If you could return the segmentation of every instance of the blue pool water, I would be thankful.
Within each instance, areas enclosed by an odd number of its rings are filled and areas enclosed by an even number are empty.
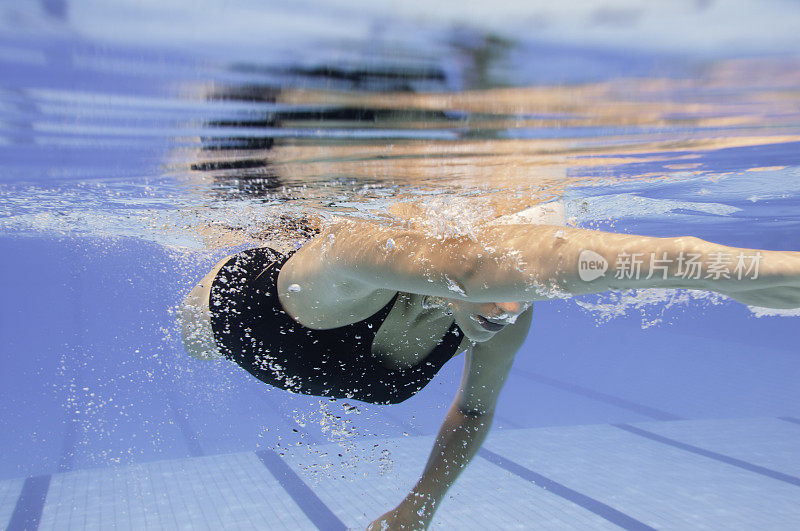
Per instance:
[[[400,501],[417,478],[461,378],[462,358],[451,360],[429,386],[408,402],[388,407],[294,395],[265,386],[231,363],[198,361],[183,352],[176,313],[179,302],[219,258],[266,240],[296,248],[304,238],[294,222],[307,214],[381,220],[392,203],[416,204],[420,226],[439,234],[464,234],[491,215],[510,214],[542,202],[562,201],[570,226],[658,236],[692,235],[733,246],[800,251],[800,11],[796,2],[705,2],[581,1],[568,6],[512,2],[507,5],[331,2],[74,2],[45,0],[25,3],[0,2],[0,320],[0,529],[232,529],[361,528]],[[519,353],[501,398],[492,435],[437,514],[432,526],[445,529],[796,529],[800,524],[800,330],[797,310],[767,311],[699,292],[646,290],[537,303],[532,331]]]

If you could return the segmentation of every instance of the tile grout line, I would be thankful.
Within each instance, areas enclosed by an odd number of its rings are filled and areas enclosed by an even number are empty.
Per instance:
[[[653,528],[620,511],[597,500],[563,485],[486,448],[482,446],[475,455],[505,470],[544,489],[553,494],[567,500],[600,517],[625,529],[647,531]],[[385,416],[404,427],[416,435],[420,435],[420,430],[392,414],[384,412]]]
[[[503,469],[583,508],[602,518],[627,530],[655,530],[654,528],[610,506],[555,481],[509,459],[485,448],[481,448],[478,452],[479,456]]]
[[[255,452],[264,465],[296,504],[316,527],[324,531],[335,531],[344,530],[348,528],[302,479],[290,466],[287,462],[272,450],[260,450]]]
[[[800,478],[732,457],[666,437],[628,424],[613,424],[614,427],[645,438],[692,453],[752,472],[800,487]]]
[[[41,518],[49,488],[51,479],[51,475],[40,475],[26,478],[18,498],[10,520],[7,527],[7,531],[33,531],[37,529]]]
[[[786,416],[782,416],[777,419],[787,422],[800,425],[800,419],[799,419],[792,417]]]
[[[645,405],[640,404],[612,395],[580,386],[576,384],[565,382],[523,369],[519,368],[513,368],[512,373],[517,374],[530,380],[557,388],[571,393],[576,394],[602,402],[646,416],[656,420],[664,421],[681,420],[688,420],[683,417]]]

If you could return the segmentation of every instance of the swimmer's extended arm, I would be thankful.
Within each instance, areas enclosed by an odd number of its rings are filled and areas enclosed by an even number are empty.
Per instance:
[[[393,529],[406,525],[405,529],[423,529],[427,526],[447,491],[480,448],[490,429],[498,397],[513,362],[515,353],[523,343],[530,325],[532,312],[529,310],[519,316],[516,323],[499,332],[489,341],[477,344],[467,353],[464,374],[459,391],[444,420],[421,477],[405,499],[393,510],[383,515],[372,523],[370,529],[381,529],[381,521]]]
[[[718,291],[750,304],[778,308],[800,307],[800,253],[785,251],[761,251],[728,247],[704,241],[695,237],[659,238],[544,225],[511,225],[489,226],[477,229],[473,237],[435,237],[418,232],[380,226],[372,223],[344,221],[329,228],[308,250],[315,253],[314,261],[339,275],[378,289],[387,289],[435,295],[478,302],[509,302],[550,298],[623,289],[654,287],[700,289]],[[760,253],[758,279],[706,278],[707,268],[719,253],[735,257],[741,252],[747,257]],[[609,265],[605,275],[591,281],[581,280],[578,271],[579,257],[584,250],[592,251]],[[701,278],[689,278],[681,273],[681,256],[684,260],[691,255],[698,255],[704,266]],[[616,273],[632,255],[640,260],[638,278],[617,278]],[[650,256],[658,260],[652,268]],[[656,266],[668,264],[665,270]]]

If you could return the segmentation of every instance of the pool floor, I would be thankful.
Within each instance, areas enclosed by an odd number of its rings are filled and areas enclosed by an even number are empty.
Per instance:
[[[495,430],[443,503],[431,527],[446,529],[654,529],[796,529],[800,523],[800,419],[783,417],[677,421]],[[365,439],[345,444],[307,445],[281,455],[272,449],[162,461],[98,469],[87,469],[0,482],[0,521],[5,529],[207,529],[364,529],[370,520],[396,504],[415,481],[432,445],[433,436],[413,436],[389,440]],[[385,449],[379,459],[363,459],[377,447]]]

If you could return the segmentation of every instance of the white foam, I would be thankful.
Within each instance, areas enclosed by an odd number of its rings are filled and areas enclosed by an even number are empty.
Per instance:
[[[756,318],[769,317],[800,317],[800,308],[792,309],[775,309],[752,306],[747,306],[748,310],[751,311]]]
[[[684,290],[651,288],[620,292],[616,291],[600,294],[593,301],[583,297],[573,299],[578,306],[592,313],[598,325],[603,324],[615,318],[627,315],[634,311],[640,312],[641,318],[641,328],[645,329],[663,322],[667,310],[674,307],[688,307],[699,304],[706,305],[719,305],[731,300],[725,296],[715,293],[696,290]]]

